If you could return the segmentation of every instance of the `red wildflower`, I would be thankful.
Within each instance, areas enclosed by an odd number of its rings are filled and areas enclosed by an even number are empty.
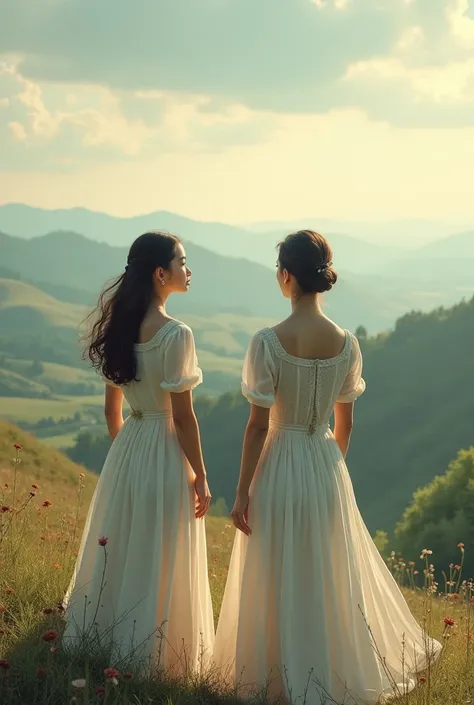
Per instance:
[[[39,488],[39,487],[35,482],[32,486],[33,489],[38,490]]]
[[[40,679],[45,679],[47,676],[47,669],[43,668],[38,668],[36,674],[37,678]]]
[[[10,587],[6,589],[8,590],[6,591],[8,595],[9,595],[13,594],[14,590],[13,592],[13,588]]]
[[[426,677],[424,676],[420,676],[419,678],[419,682],[422,684],[426,682]]]
[[[120,672],[114,668],[109,667],[104,670],[104,674],[107,679],[110,680],[114,678],[119,678],[120,676]]]
[[[8,512],[10,511],[10,507],[6,505],[3,505],[1,508],[1,512],[4,513]]]
[[[464,549],[464,543],[460,542],[457,545],[458,548],[460,549]]]
[[[5,670],[5,671],[10,669],[10,665],[7,659],[0,659],[0,669]]]
[[[98,695],[102,695],[106,693],[106,688],[103,686],[97,686],[96,690],[96,694]]]
[[[454,568],[455,566],[455,570],[459,571],[461,570],[461,566],[459,565],[455,565]]]
[[[17,451],[21,451],[22,450],[22,446],[20,444],[16,443],[15,442],[14,447]]]
[[[48,507],[52,505],[50,504],[52,504],[50,500],[45,500],[42,505],[42,506],[47,508]]]
[[[56,641],[57,637],[58,636],[56,631],[54,630],[48,630],[43,634],[42,639],[43,641],[47,642],[51,642]]]
[[[29,492],[29,496],[33,498],[34,497],[36,496],[35,492],[31,491]]]
[[[124,680],[129,681],[133,678],[133,677],[132,673],[128,672],[126,672],[123,676]]]
[[[455,625],[455,621],[453,618],[449,617],[445,617],[444,620],[444,624],[448,627],[452,627]]]
[[[103,547],[105,547],[108,542],[108,538],[104,536],[99,539],[98,540],[99,545]]]
[[[8,489],[9,486],[8,483],[5,483],[4,486],[5,489]]]

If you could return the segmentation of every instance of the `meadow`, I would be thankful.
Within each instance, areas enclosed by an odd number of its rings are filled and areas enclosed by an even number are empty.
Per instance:
[[[96,481],[96,477],[12,426],[1,428],[0,456],[0,703],[7,705],[106,703],[110,705],[144,705],[150,703],[203,705],[207,703],[222,705],[240,702],[238,690],[224,686],[216,673],[201,677],[191,676],[178,684],[160,673],[138,678],[131,664],[110,663],[100,655],[93,657],[85,650],[72,654],[63,651],[60,638],[63,622],[61,602],[71,575],[81,531]],[[461,545],[452,548],[458,564],[448,567],[437,585],[433,565],[436,560],[427,547],[418,547],[415,555],[404,559],[388,554],[388,564],[405,593],[413,611],[431,634],[442,640],[445,648],[441,660],[431,669],[419,675],[419,686],[410,694],[399,693],[393,705],[467,705],[474,700],[474,661],[472,653],[472,587],[462,574],[465,547]],[[207,520],[209,572],[215,616],[219,613],[232,545],[234,530],[227,519],[210,516]],[[344,705],[356,705],[349,696]],[[262,702],[257,695],[253,702]]]

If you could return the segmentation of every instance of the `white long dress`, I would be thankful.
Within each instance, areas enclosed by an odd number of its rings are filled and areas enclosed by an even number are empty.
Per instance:
[[[414,674],[441,650],[440,644],[428,638],[415,621],[399,589],[369,535],[358,509],[347,467],[328,424],[335,402],[352,402],[366,389],[362,376],[362,359],[357,339],[347,331],[344,349],[338,356],[327,360],[301,359],[286,353],[273,330],[264,328],[252,340],[245,360],[242,389],[249,402],[270,409],[270,429],[250,491],[249,518],[251,537],[237,531],[216,637],[214,661],[244,688],[266,686],[269,698],[282,696],[283,700],[310,705],[325,703],[376,703],[398,688],[402,694],[416,685]]]
[[[72,581],[65,599],[67,624],[64,638],[66,643],[74,643],[85,633],[93,636],[98,633],[103,644],[112,639],[117,657],[131,656],[138,660],[152,661],[176,675],[205,666],[212,654],[214,630],[209,584],[204,519],[195,520],[193,474],[178,441],[172,420],[170,394],[192,389],[203,380],[198,366],[192,332],[184,323],[173,320],[165,324],[150,342],[136,345],[139,381],[125,385],[123,391],[132,411],[113,443],[104,465],[89,512]],[[104,548],[97,543],[102,536],[109,540]],[[103,576],[105,554],[107,558],[105,582]]]

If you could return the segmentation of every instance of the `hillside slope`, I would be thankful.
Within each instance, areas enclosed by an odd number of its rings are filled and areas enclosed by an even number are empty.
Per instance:
[[[14,331],[15,329],[22,330],[26,327],[37,329],[42,329],[46,327],[67,328],[77,328],[79,324],[87,314],[87,309],[83,306],[61,302],[30,284],[17,280],[0,278],[0,330],[4,333]]]

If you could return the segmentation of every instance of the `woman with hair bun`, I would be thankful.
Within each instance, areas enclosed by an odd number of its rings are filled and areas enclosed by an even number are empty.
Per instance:
[[[360,349],[356,338],[329,319],[321,309],[321,295],[337,283],[329,243],[319,234],[305,229],[288,236],[279,246],[277,278],[282,294],[291,301],[292,315],[274,327],[260,330],[251,341],[244,365],[242,389],[251,406],[244,440],[240,475],[232,517],[237,530],[216,638],[215,661],[246,689],[265,689],[267,700],[311,704],[352,702],[373,705],[394,692],[402,694],[416,685],[416,671],[424,669],[440,650],[440,644],[429,638],[415,621],[397,585],[374,544],[359,513],[345,461],[352,429],[354,402],[365,390]],[[333,431],[328,424],[333,413],[335,421]]]
[[[192,332],[186,325],[168,316],[164,305],[171,294],[188,292],[191,276],[183,246],[176,236],[152,231],[139,237],[131,246],[125,271],[100,297],[85,355],[106,380],[105,415],[110,436],[114,439],[102,471],[89,512],[71,585],[65,599],[67,625],[64,636],[66,645],[85,643],[88,649],[111,647],[113,662],[128,657],[144,664],[153,664],[173,675],[183,675],[206,664],[212,653],[214,630],[208,575],[204,518],[212,500],[207,483],[197,421],[193,410],[192,391],[202,380]],[[132,410],[124,423],[122,409],[124,397]]]

